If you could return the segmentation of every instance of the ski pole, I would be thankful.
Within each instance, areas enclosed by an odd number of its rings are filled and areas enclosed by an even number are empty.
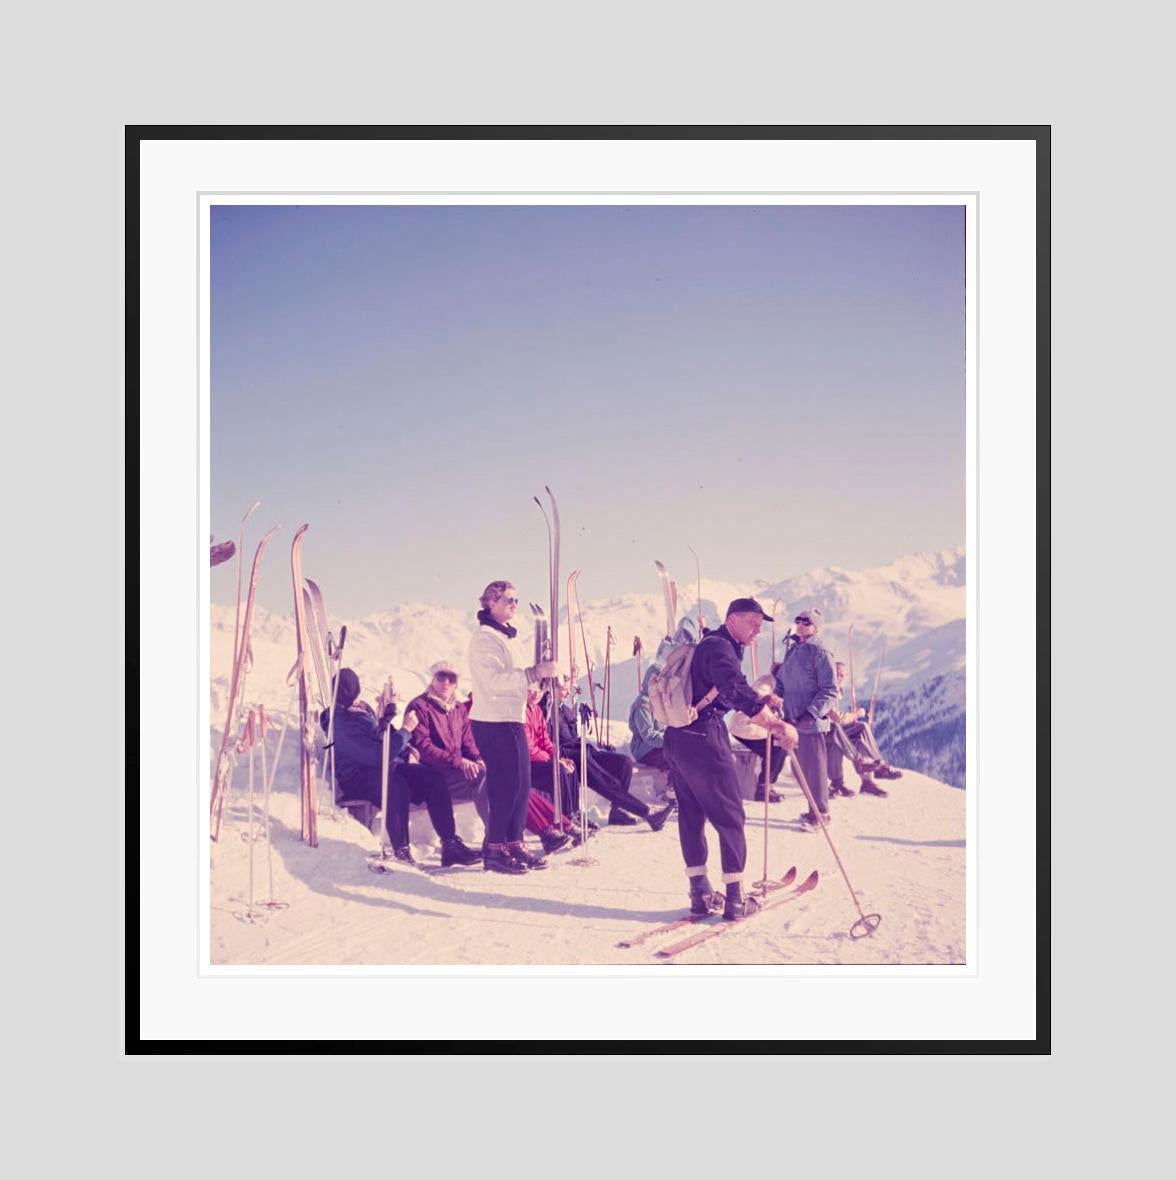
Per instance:
[[[371,871],[379,873],[389,873],[393,871],[386,863],[389,858],[390,846],[387,817],[388,808],[389,759],[391,719],[383,729],[381,744],[381,821],[379,838],[380,842],[379,852],[368,856],[368,866]]]
[[[265,908],[272,910],[286,909],[288,903],[276,900],[274,890],[271,829],[270,820],[270,799],[271,777],[267,767],[267,746],[266,735],[269,723],[269,719],[263,707],[259,707],[260,724],[262,778],[263,782],[263,804],[267,858],[269,897],[262,903]],[[278,747],[280,753],[280,742],[285,730],[284,725]]]
[[[865,914],[855,892],[829,833],[826,818],[819,810],[813,795],[802,771],[798,759],[793,751],[788,751],[792,772],[807,799],[810,810],[826,839],[860,917],[851,927],[849,932],[852,940],[871,935],[881,922],[881,915],[877,913]]]
[[[848,637],[848,655],[851,705],[851,711],[856,712],[856,690],[854,669],[852,638],[854,626],[852,623],[849,628]]]
[[[638,695],[640,694],[643,686],[642,665],[642,658],[643,650],[641,641],[639,636],[634,636],[633,647],[632,653],[636,660],[637,688]]]
[[[326,778],[327,770],[327,759],[329,754],[331,817],[337,818],[335,804],[337,791],[336,786],[336,770],[334,744],[334,728],[339,676],[341,669],[342,657],[347,635],[347,628],[345,624],[340,628],[340,638],[333,657],[329,651],[327,657],[335,659],[336,665],[334,680],[332,687],[328,719],[327,744],[324,753],[323,777]]]
[[[233,666],[237,663],[239,642],[243,562],[243,539],[246,522],[252,514],[260,505],[261,501],[256,501],[247,511],[241,521],[237,551],[237,585],[236,608],[234,631]]]
[[[582,855],[570,863],[582,867],[590,867],[600,863],[587,853],[587,843],[590,836],[586,804],[587,755],[586,744],[587,706],[582,705],[579,720],[580,746],[580,768],[579,799]]]
[[[754,888],[758,889],[765,896],[768,890],[768,842],[770,785],[769,780],[773,736],[769,731],[766,736],[763,775],[764,814],[763,819],[763,875],[761,880],[754,883]]]
[[[887,640],[884,635],[882,648],[876,673],[872,696],[869,709],[868,718],[869,724],[873,727],[875,708],[881,672],[886,651]]]
[[[603,709],[604,713],[604,745],[609,747],[610,741],[611,680],[611,651],[615,641],[610,625],[606,631],[606,647]]]

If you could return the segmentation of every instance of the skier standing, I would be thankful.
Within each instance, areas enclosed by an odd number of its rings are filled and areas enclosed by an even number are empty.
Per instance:
[[[782,661],[774,670],[776,684],[784,705],[784,718],[795,725],[799,735],[797,755],[802,771],[815,799],[821,818],[807,811],[799,817],[802,823],[815,826],[828,816],[826,736],[832,726],[826,715],[840,695],[836,680],[833,656],[816,637],[823,615],[818,608],[798,612],[794,620],[795,631]]]
[[[489,814],[483,857],[484,870],[515,874],[547,867],[543,857],[526,851],[523,837],[530,786],[530,758],[525,726],[527,685],[558,676],[559,668],[555,661],[542,661],[528,668],[515,668],[510,642],[518,635],[511,623],[519,602],[513,583],[499,580],[488,584],[480,597],[479,628],[471,640],[468,660],[473,688],[473,703],[469,713],[474,738],[486,767]]]
[[[740,672],[744,645],[755,640],[765,621],[773,621],[753,598],[738,598],[729,604],[723,626],[706,634],[699,643],[690,666],[691,703],[702,706],[696,719],[689,726],[667,728],[664,751],[677,785],[680,842],[690,885],[691,913],[708,914],[715,896],[706,874],[707,846],[704,823],[709,820],[719,835],[722,877],[725,888],[724,919],[739,920],[747,910],[741,883],[746,861],[745,814],[729,734],[723,717],[732,708],[752,717],[788,750],[797,743],[796,731],[770,711],[781,704],[775,696],[761,697]]]

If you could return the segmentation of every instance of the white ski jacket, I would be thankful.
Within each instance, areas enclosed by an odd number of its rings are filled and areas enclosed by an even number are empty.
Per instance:
[[[509,644],[505,637],[493,627],[481,624],[471,640],[468,659],[473,697],[470,721],[525,723],[525,717],[529,676],[527,669],[515,667]]]

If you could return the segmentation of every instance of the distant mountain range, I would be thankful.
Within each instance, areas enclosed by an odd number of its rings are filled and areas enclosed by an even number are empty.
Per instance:
[[[853,623],[853,655],[859,702],[870,697],[884,636],[888,642],[875,720],[889,760],[963,786],[965,554],[961,548],[904,556],[884,566],[858,571],[827,567],[775,582],[732,583],[703,579],[701,613],[707,627],[718,626],[729,600],[751,593],[775,616],[777,647],[797,610],[819,607],[824,615],[823,640],[839,659],[848,662],[848,628]],[[421,690],[432,662],[447,658],[463,673],[462,692],[469,686],[465,673],[469,639],[477,623],[471,613],[432,604],[407,603],[357,619],[329,618],[334,636],[347,623],[345,663],[357,671],[366,696],[373,697],[389,673],[406,698]],[[583,599],[583,621],[596,684],[603,684],[607,628],[612,628],[610,716],[621,736],[637,686],[636,660],[632,656],[634,637],[641,637],[646,668],[665,631],[666,613],[657,575],[651,561],[649,589],[610,599]],[[263,703],[272,714],[285,712],[291,699],[286,677],[296,657],[293,618],[255,608],[251,637],[253,660],[245,691],[246,704]],[[234,607],[211,605],[211,724],[223,726],[233,645]],[[678,617],[699,615],[695,580],[671,569],[679,584]],[[517,615],[519,659],[530,663],[533,649],[532,619],[524,603]],[[760,669],[766,671],[772,659],[772,630],[766,623],[756,648]],[[577,623],[574,640],[577,672],[585,688],[583,640]],[[566,602],[560,612],[559,655],[567,666]],[[330,615],[331,582],[308,570],[322,586]]]

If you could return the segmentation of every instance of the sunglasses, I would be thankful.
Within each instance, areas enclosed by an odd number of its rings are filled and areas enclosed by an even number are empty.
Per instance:
[[[518,597],[503,596],[502,600],[511,605],[518,605],[519,601]]]
[[[794,620],[795,624],[800,625],[812,625],[812,620],[808,617],[796,617]]]
[[[458,678],[457,674],[448,672],[438,672],[435,677],[440,680],[455,683],[457,682]]]

